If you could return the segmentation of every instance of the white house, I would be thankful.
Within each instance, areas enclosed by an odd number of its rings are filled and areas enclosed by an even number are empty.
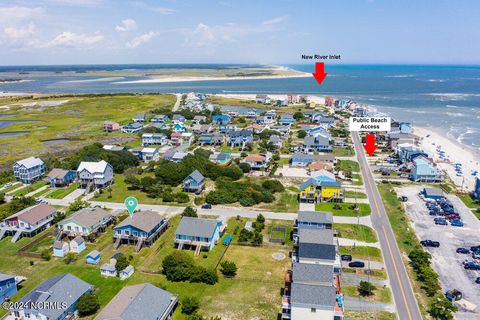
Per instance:
[[[103,160],[96,162],[81,162],[77,170],[77,174],[80,182],[81,188],[96,188],[100,189],[110,185],[113,181],[113,168],[110,164]]]
[[[119,276],[121,280],[124,280],[128,278],[132,275],[133,275],[134,271],[134,267],[130,265],[129,265],[123,270],[119,271]]]
[[[26,184],[30,184],[41,179],[45,174],[46,170],[46,166],[44,162],[40,159],[35,157],[31,157],[21,160],[15,162],[13,166],[13,170],[15,178],[19,181]]]
[[[158,161],[160,158],[159,148],[144,148],[141,150],[142,160],[146,162],[153,161]]]
[[[142,144],[143,146],[156,145],[163,145],[167,144],[168,141],[166,135],[165,135],[161,133],[145,133],[143,134],[142,135]]]

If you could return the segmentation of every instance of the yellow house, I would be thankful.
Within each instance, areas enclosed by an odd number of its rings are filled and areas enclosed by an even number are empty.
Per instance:
[[[315,178],[311,178],[306,181],[299,186],[300,191],[299,194],[299,201],[302,202],[327,202],[325,201],[342,202],[343,200],[343,195],[340,183],[327,177],[321,176],[316,179]]]

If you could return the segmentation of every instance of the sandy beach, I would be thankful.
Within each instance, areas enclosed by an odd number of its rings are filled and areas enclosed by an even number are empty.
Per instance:
[[[311,77],[311,73],[301,73],[297,74],[287,75],[263,76],[249,76],[219,77],[190,77],[186,76],[178,77],[162,77],[147,79],[140,80],[124,81],[112,82],[112,84],[130,84],[153,83],[171,83],[180,82],[203,81],[241,80],[269,79],[295,78]]]
[[[213,96],[236,99],[251,100],[255,100],[256,96],[256,94],[213,94]],[[325,102],[325,97],[323,97],[312,95],[307,95],[310,97],[310,101],[312,101],[316,103],[317,104],[324,104]],[[286,99],[287,97],[287,93],[283,94],[268,94],[268,95],[272,100],[281,99]]]
[[[461,144],[442,135],[430,128],[414,127],[414,134],[422,138],[420,145],[437,164],[440,169],[446,172],[452,180],[457,186],[462,187],[463,182],[463,191],[472,191],[475,183],[475,177],[471,175],[472,171],[480,169],[480,153],[469,147]],[[437,146],[441,146],[441,150],[445,151],[446,156],[449,160],[448,162],[443,159],[441,159],[436,151]],[[457,176],[454,165],[457,163],[462,163],[463,175],[461,176]]]

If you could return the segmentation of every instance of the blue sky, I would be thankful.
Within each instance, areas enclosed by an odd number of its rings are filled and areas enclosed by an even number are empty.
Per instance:
[[[379,63],[480,64],[480,1],[412,0],[392,1],[370,0],[331,1],[271,0],[218,0],[214,1],[160,0],[155,1],[141,0],[1,0],[0,8],[0,65],[36,64],[181,63],[245,63],[290,64],[305,63],[300,58],[302,54],[341,54],[341,63]]]

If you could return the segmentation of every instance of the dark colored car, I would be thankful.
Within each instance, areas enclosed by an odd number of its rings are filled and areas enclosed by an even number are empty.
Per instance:
[[[470,252],[470,250],[466,248],[460,247],[462,248],[457,248],[456,251],[456,253],[467,254],[471,253]]]
[[[464,267],[465,269],[470,270],[480,270],[480,264],[472,262],[469,262],[464,265]]]
[[[480,277],[477,277],[475,281],[475,283],[480,284]]]
[[[456,220],[452,220],[451,223],[452,226],[461,227],[465,226],[464,225],[464,224],[461,220],[455,219]]]
[[[437,241],[427,240],[423,240],[420,242],[422,246],[427,247],[439,247],[440,245],[441,244]]]
[[[205,204],[200,207],[203,209],[211,209],[212,207],[212,205],[210,204]]]
[[[480,246],[473,246],[471,248],[470,246],[470,250],[473,252],[478,251],[480,251]]]
[[[448,225],[448,222],[443,218],[439,218],[434,220],[436,225]]]
[[[361,268],[365,267],[365,263],[360,261],[353,261],[348,264],[349,267],[354,268]]]
[[[352,261],[352,256],[348,254],[343,254],[345,255],[341,255],[341,260],[344,261]]]

